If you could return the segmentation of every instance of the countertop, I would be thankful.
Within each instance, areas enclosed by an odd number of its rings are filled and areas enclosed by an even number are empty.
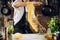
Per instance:
[[[16,39],[12,37],[12,40],[45,40],[44,35],[34,34],[22,34],[24,35],[23,38]]]

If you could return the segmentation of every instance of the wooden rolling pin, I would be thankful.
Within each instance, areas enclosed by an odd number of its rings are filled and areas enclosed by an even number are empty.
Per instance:
[[[8,18],[4,18],[4,22],[5,34],[5,40],[8,40],[8,33],[7,26]]]

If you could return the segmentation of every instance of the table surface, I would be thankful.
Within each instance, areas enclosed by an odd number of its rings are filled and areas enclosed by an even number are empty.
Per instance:
[[[25,36],[23,38],[17,39],[12,38],[12,40],[45,40],[44,35],[34,34],[22,34]]]

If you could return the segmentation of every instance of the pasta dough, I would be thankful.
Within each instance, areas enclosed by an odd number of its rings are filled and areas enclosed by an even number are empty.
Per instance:
[[[12,37],[17,38],[23,38],[23,34],[19,33],[16,33],[12,35],[14,36]]]
[[[33,11],[34,7],[34,6],[32,2],[31,2],[27,5],[28,9],[28,22],[29,22],[31,26],[30,26],[32,29],[33,30],[36,32],[38,32],[38,26],[37,28],[38,25],[34,22],[32,21],[35,19],[32,19],[33,12],[34,10]]]

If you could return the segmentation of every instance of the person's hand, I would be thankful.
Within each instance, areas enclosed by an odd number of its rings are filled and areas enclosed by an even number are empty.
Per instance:
[[[34,6],[40,6],[44,4],[41,2],[33,2]]]

